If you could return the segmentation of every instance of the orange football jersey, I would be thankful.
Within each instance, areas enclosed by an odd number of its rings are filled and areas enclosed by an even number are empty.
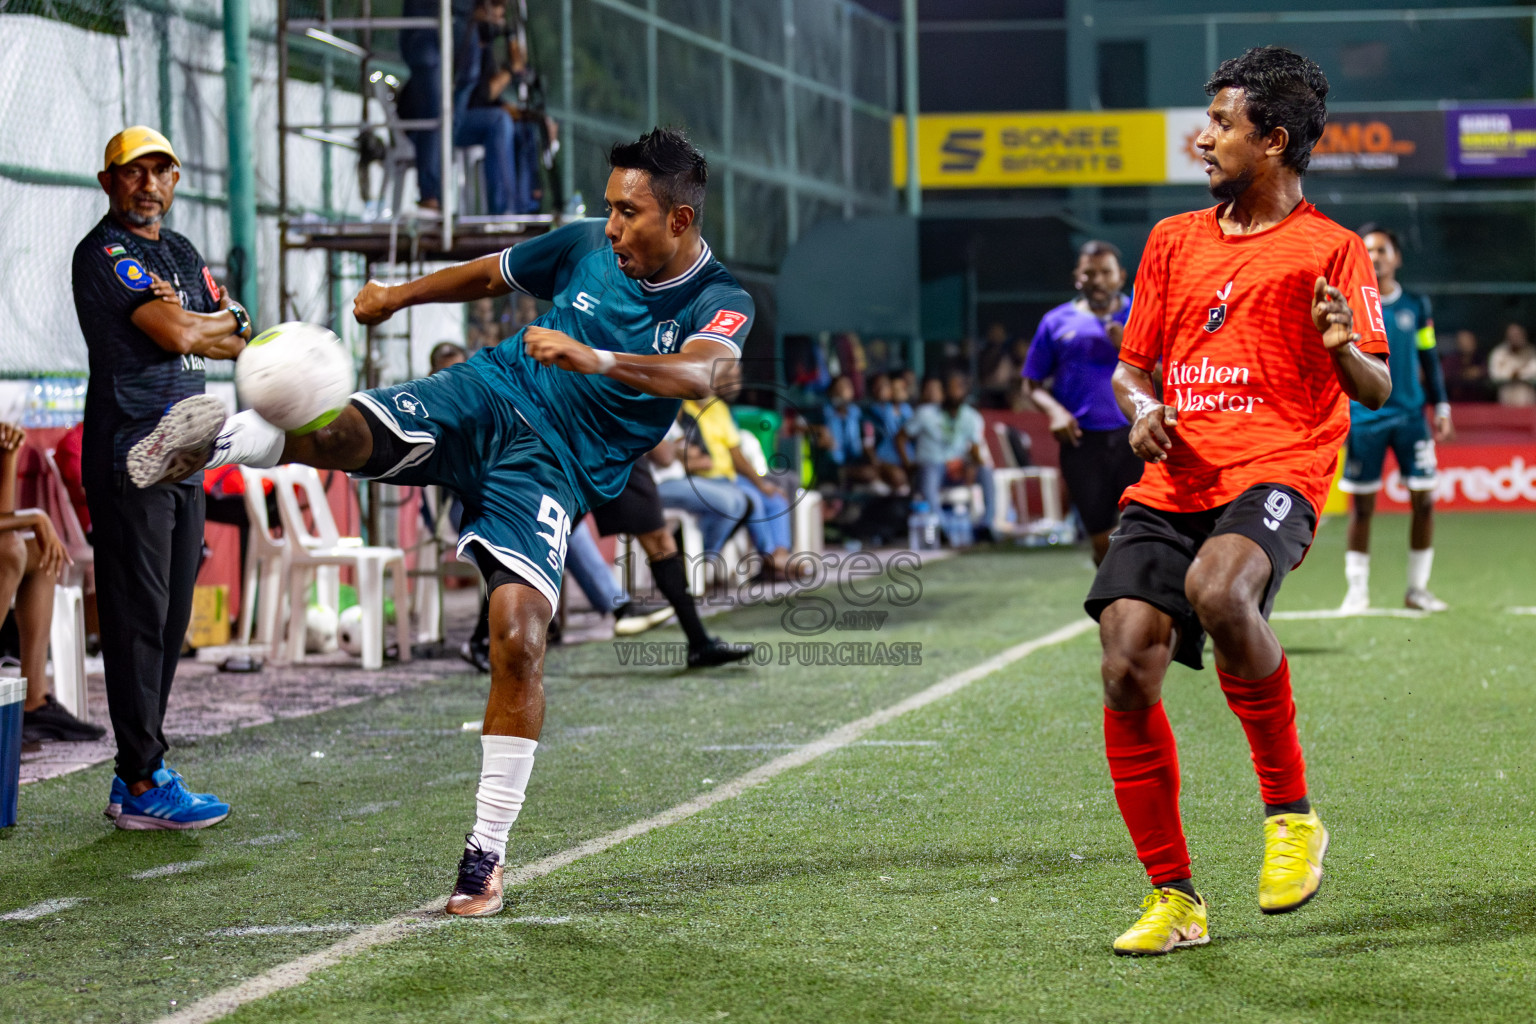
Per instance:
[[[1321,275],[1349,299],[1361,351],[1383,355],[1389,350],[1376,277],[1362,240],[1303,201],[1285,220],[1263,232],[1225,236],[1218,223],[1221,206],[1167,218],[1153,228],[1136,275],[1133,307],[1124,334],[1120,360],[1150,372],[1159,361],[1163,369],[1163,401],[1177,408],[1177,424],[1168,429],[1173,445],[1166,461],[1147,465],[1140,480],[1122,498],[1169,511],[1200,511],[1226,504],[1257,483],[1283,483],[1300,491],[1321,512],[1349,426],[1349,404],[1311,315],[1315,279]]]

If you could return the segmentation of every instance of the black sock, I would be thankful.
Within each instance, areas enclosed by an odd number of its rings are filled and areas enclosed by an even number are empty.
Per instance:
[[[1198,901],[1198,896],[1192,882],[1192,878],[1186,878],[1178,880],[1162,883],[1155,887],[1160,888],[1169,888],[1174,889]]]
[[[649,563],[652,575],[657,588],[666,598],[676,612],[679,624],[686,634],[690,647],[698,648],[708,644],[710,639],[699,617],[694,600],[688,589],[684,571],[681,552]]]
[[[1281,814],[1289,814],[1304,815],[1311,812],[1311,805],[1308,797],[1303,796],[1300,800],[1282,804],[1265,804],[1265,816],[1268,817]]]

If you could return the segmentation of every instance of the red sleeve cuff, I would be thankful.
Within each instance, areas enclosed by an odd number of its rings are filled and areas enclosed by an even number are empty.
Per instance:
[[[1153,370],[1156,364],[1157,359],[1136,352],[1128,351],[1122,347],[1119,357],[1120,361],[1149,373]]]
[[[1363,338],[1356,342],[1357,347],[1364,353],[1374,355],[1387,355],[1389,351],[1389,345],[1387,341],[1373,338]]]

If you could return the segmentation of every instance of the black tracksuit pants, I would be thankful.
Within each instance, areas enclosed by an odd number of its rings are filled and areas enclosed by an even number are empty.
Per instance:
[[[183,483],[139,489],[122,472],[86,473],[84,482],[91,517],[101,646],[110,716],[117,744],[116,774],[129,784],[151,777],[168,749],[162,726],[190,616],[204,533],[204,494],[201,484]]]

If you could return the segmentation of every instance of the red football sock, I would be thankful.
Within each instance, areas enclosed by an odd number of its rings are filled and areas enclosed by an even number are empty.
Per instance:
[[[1104,710],[1104,728],[1107,754],[1116,800],[1140,858],[1154,886],[1191,877],[1190,862],[1179,810],[1180,775],[1175,739],[1161,702],[1149,708],[1131,711]]]
[[[1220,684],[1230,707],[1240,720],[1248,739],[1263,801],[1270,805],[1298,802],[1308,797],[1304,759],[1295,724],[1295,711],[1287,659],[1283,654],[1278,668],[1266,678],[1254,681],[1240,679],[1218,669]]]

